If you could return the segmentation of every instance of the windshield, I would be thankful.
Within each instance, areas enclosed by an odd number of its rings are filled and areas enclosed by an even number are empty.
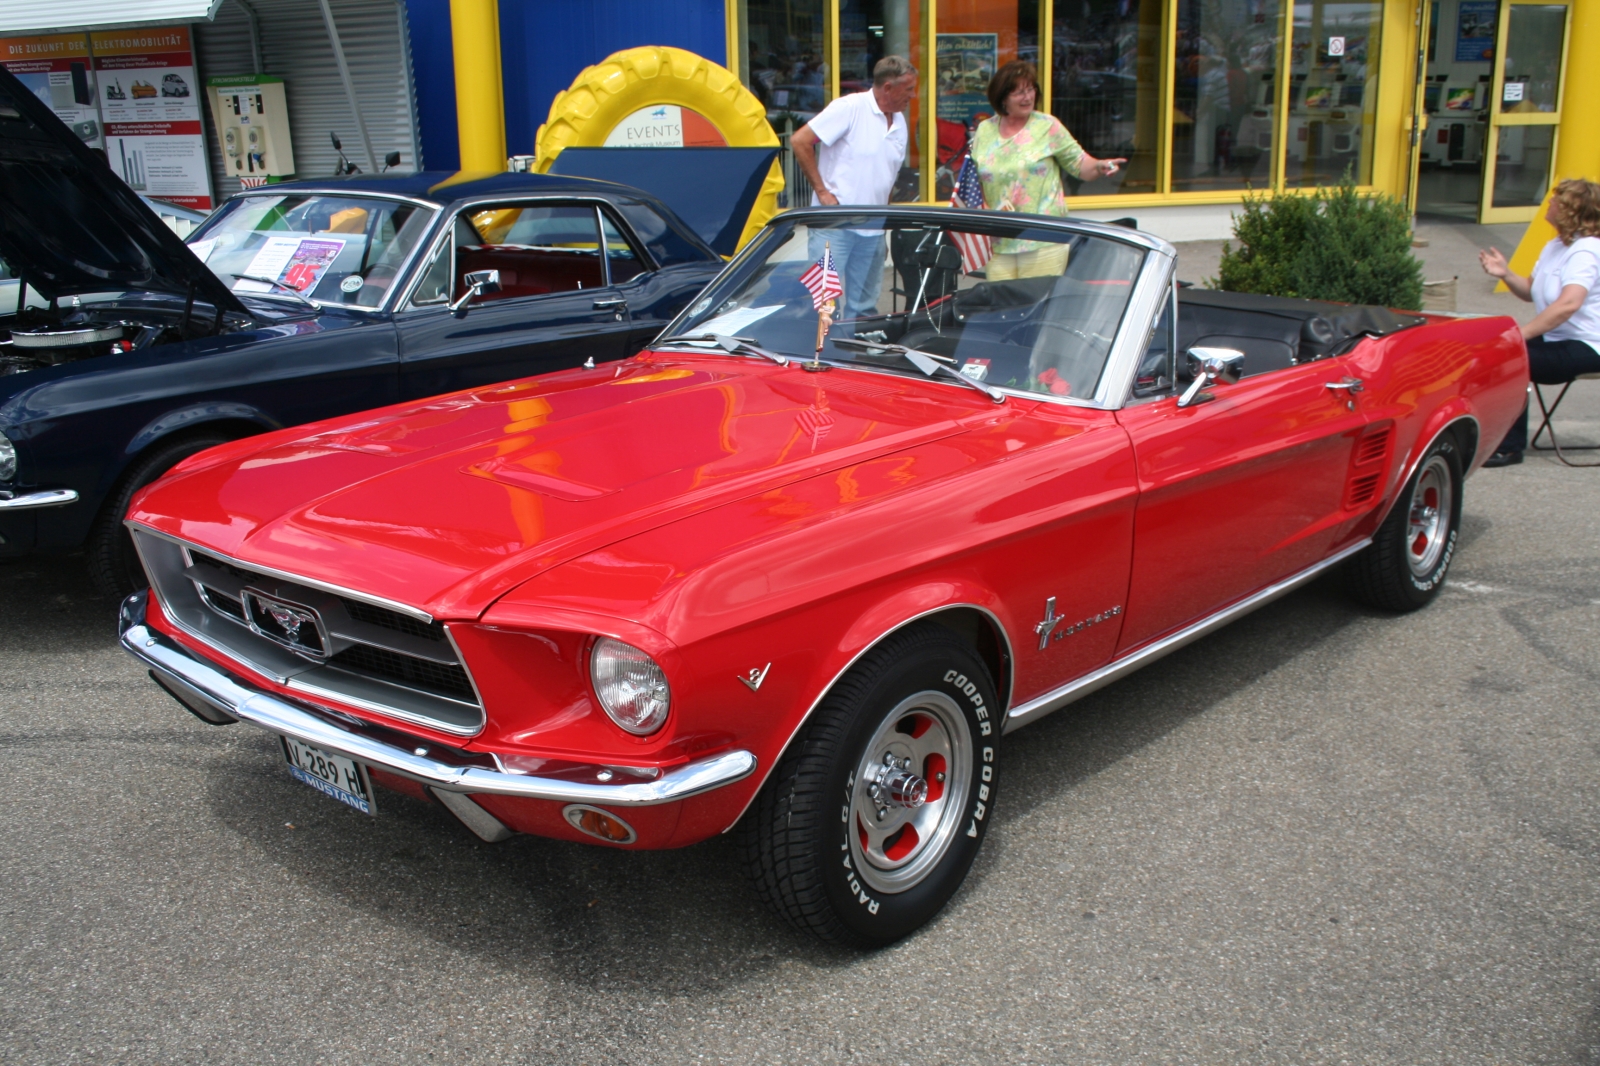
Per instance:
[[[248,196],[231,201],[188,242],[191,249],[235,292],[284,296],[284,286],[318,302],[375,308],[381,304],[404,263],[431,223],[435,211],[415,204],[375,198],[343,195],[294,194]]]
[[[997,215],[995,221],[942,227],[934,211],[917,218],[854,216],[775,223],[749,257],[705,294],[668,332],[680,338],[712,333],[739,337],[775,353],[808,359],[816,348],[820,318],[807,281],[824,296],[831,295],[818,264],[825,251],[834,264],[839,292],[822,347],[822,359],[917,372],[906,358],[888,346],[897,345],[927,353],[979,383],[1049,396],[1089,399],[1094,396],[1146,253],[1137,247],[1108,238],[1053,230]]]

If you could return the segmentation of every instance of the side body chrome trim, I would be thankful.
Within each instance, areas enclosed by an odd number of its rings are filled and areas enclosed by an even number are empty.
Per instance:
[[[1325,571],[1367,547],[1372,541],[1368,538],[1348,546],[1331,556],[1299,572],[1152,644],[1146,645],[1100,668],[1010,710],[1004,731],[1008,733],[1059,709],[1210,633],[1305,584]]]
[[[1449,431],[1462,422],[1471,422],[1477,431],[1478,441],[1476,450],[1462,465],[1463,479],[1469,474],[1473,463],[1484,446],[1480,424],[1474,415],[1467,414],[1456,417],[1438,430],[1427,442],[1424,446],[1418,449],[1406,468],[1403,476],[1398,482],[1393,496],[1389,499],[1378,520],[1380,526],[1388,517],[1399,500],[1401,494],[1420,464],[1422,459],[1444,433]]]
[[[77,502],[80,497],[77,491],[69,489],[54,489],[28,493],[23,495],[0,498],[0,511],[15,511],[62,506]]]
[[[875,648],[887,637],[913,623],[933,615],[960,609],[973,609],[988,617],[1004,640],[1004,652],[1009,664],[1007,692],[1002,695],[1002,706],[1009,707],[1015,680],[1016,660],[1010,635],[995,614],[987,608],[971,603],[951,603],[922,612],[895,624],[864,645],[823,687],[779,749],[780,753],[787,750],[816,709],[841,679],[862,657]],[[731,830],[759,794],[776,765],[774,760],[745,805],[723,831]]]
[[[143,623],[143,611],[123,606],[121,644],[143,663],[181,680],[228,714],[269,731],[343,754],[360,762],[420,782],[436,790],[459,793],[484,793],[567,803],[587,803],[605,806],[646,806],[674,802],[739,781],[755,771],[757,760],[749,751],[732,751],[677,767],[654,780],[635,780],[613,785],[514,774],[485,768],[455,766],[349,731],[278,698],[238,682]]]
[[[245,570],[249,570],[390,610],[430,624],[435,620],[433,616],[417,607],[330,583],[280,570],[257,563],[236,559],[208,546],[192,544],[132,520],[128,520],[124,523],[130,528],[177,545],[181,548],[198,550]]]

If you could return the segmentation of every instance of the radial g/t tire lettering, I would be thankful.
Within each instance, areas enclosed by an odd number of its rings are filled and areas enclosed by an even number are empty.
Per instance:
[[[1462,462],[1456,438],[1447,431],[1431,444],[1368,547],[1350,560],[1346,573],[1352,593],[1362,602],[1377,609],[1401,613],[1417,610],[1434,600],[1444,583],[1457,545],[1462,499]]]
[[[827,941],[865,948],[883,946],[912,932],[934,917],[961,884],[976,857],[991,818],[997,793],[1002,712],[987,666],[962,639],[937,625],[923,622],[891,635],[838,681],[781,759],[739,826],[739,843],[752,881],[760,897],[790,923]]]

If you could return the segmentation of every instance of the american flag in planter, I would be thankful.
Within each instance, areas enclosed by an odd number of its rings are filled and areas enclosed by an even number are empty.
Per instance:
[[[843,295],[842,283],[831,256],[831,248],[825,245],[824,253],[800,278],[801,284],[805,286],[811,294],[814,308],[820,312],[827,300],[836,300]]]
[[[977,167],[968,153],[959,172],[951,203],[952,207],[982,210],[986,208]],[[988,236],[956,231],[950,233],[951,240],[958,248],[962,257],[964,271],[969,274],[981,269],[992,256],[992,241]]]

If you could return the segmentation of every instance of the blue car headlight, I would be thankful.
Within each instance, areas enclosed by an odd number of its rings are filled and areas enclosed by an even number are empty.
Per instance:
[[[16,450],[14,445],[4,434],[0,432],[0,482],[13,480],[16,476],[17,466]]]

